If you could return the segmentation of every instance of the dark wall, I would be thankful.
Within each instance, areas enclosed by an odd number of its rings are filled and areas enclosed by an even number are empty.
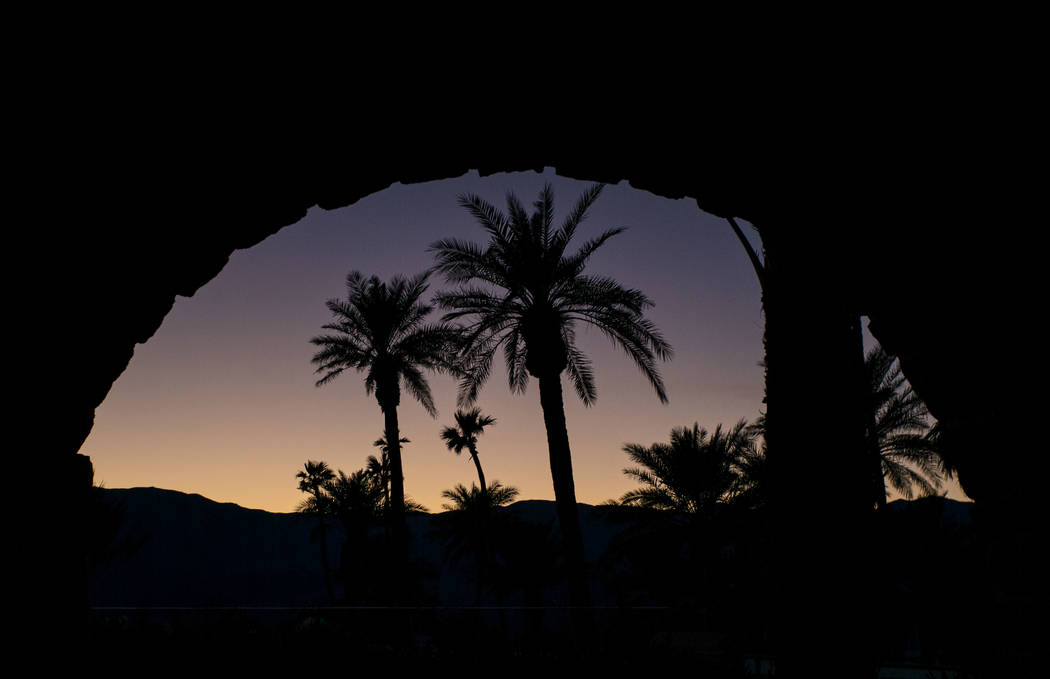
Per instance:
[[[938,419],[953,428],[954,455],[965,490],[978,500],[1003,504],[1027,497],[1004,472],[997,429],[1021,397],[1004,400],[1021,351],[1014,342],[1020,326],[1009,278],[997,275],[1011,240],[965,202],[974,183],[952,183],[977,161],[944,144],[869,129],[844,138],[825,129],[742,135],[708,134],[655,116],[633,120],[613,137],[562,130],[557,133],[483,133],[464,122],[443,129],[398,127],[381,120],[357,120],[346,135],[238,133],[234,128],[153,130],[141,139],[121,131],[107,139],[80,137],[66,150],[66,173],[59,178],[33,248],[38,321],[64,328],[43,338],[40,388],[30,406],[42,423],[36,431],[45,464],[72,479],[74,455],[91,430],[94,411],[130,360],[135,345],[151,338],[178,295],[190,295],[216,275],[235,249],[246,248],[302,218],[312,205],[335,210],[392,184],[444,179],[477,169],[483,174],[553,167],[561,175],[582,180],[621,182],[670,198],[693,197],[701,210],[750,221],[761,231],[771,265],[780,266],[780,399],[791,400],[791,384],[800,385],[794,404],[781,411],[783,459],[805,463],[806,450],[789,438],[801,432],[800,417],[833,420],[849,411],[855,395],[827,398],[827,388],[849,390],[857,357],[848,349],[850,319],[868,315],[874,336],[901,359],[904,372]],[[845,583],[849,569],[864,557],[861,528],[850,548],[836,556],[823,547],[862,517],[863,482],[839,479],[840,467],[809,463],[813,492],[829,489],[851,508],[810,529],[811,561],[835,557],[808,576],[816,588]],[[828,614],[860,615],[856,607],[841,611],[848,598],[827,596]],[[54,592],[57,601],[77,601],[77,583],[59,577],[71,586]],[[828,442],[814,460],[834,460],[835,443]],[[70,557],[59,548],[41,558],[60,564]],[[785,579],[804,571],[804,562],[785,571]],[[852,424],[841,425],[847,441],[856,433]],[[1034,476],[1021,481],[1034,489]]]

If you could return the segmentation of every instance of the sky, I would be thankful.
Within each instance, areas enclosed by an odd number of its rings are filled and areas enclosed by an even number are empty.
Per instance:
[[[311,209],[306,217],[250,249],[235,252],[222,272],[190,298],[180,297],[153,338],[136,348],[133,359],[96,412],[94,428],[80,452],[93,458],[96,479],[109,488],[156,486],[274,512],[291,512],[303,498],[294,476],[308,460],[321,460],[348,473],[361,468],[383,430],[383,416],[374,397],[366,395],[362,373],[345,372],[326,386],[316,388],[311,339],[332,319],[324,301],[346,296],[345,277],[352,269],[383,278],[421,273],[435,263],[428,247],[439,238],[454,237],[483,244],[486,235],[456,198],[473,192],[504,211],[506,192],[513,191],[529,209],[546,182],[553,186],[556,225],[590,184],[560,177],[549,168],[544,172],[502,173],[480,178],[476,172],[445,181],[393,186],[339,210]],[[669,200],[621,183],[606,187],[575,234],[576,247],[610,227],[627,227],[591,256],[586,273],[613,277],[626,287],[641,289],[656,305],[646,313],[674,348],[673,360],[660,364],[670,403],[662,404],[638,368],[596,328],[577,326],[578,346],[593,360],[598,396],[595,406],[585,408],[566,381],[564,395],[578,502],[595,504],[617,497],[636,486],[621,471],[628,465],[624,444],[668,441],[670,429],[695,423],[708,428],[757,419],[762,405],[762,318],[758,283],[743,248],[725,221],[699,210],[694,200]],[[554,499],[537,382],[532,379],[524,395],[510,393],[504,363],[497,361],[476,405],[498,421],[481,436],[477,450],[487,479],[518,487],[521,499]],[[456,383],[444,374],[428,377],[439,413],[434,420],[405,392],[398,411],[401,434],[412,441],[402,447],[406,494],[432,511],[441,511],[443,489],[478,481],[469,455],[449,452],[438,434],[454,422]],[[450,286],[434,275],[425,299]],[[953,484],[948,497],[967,499]]]

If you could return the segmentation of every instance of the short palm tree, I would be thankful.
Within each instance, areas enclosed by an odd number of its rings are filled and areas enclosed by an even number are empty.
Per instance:
[[[868,445],[873,462],[874,490],[874,502],[879,509],[887,504],[887,481],[903,498],[912,499],[917,489],[920,496],[934,495],[940,488],[942,479],[938,468],[943,468],[936,433],[931,433],[926,406],[907,383],[895,358],[886,353],[880,346],[874,346],[865,358],[870,397],[869,414]]]
[[[362,533],[369,523],[381,514],[382,490],[365,470],[361,469],[347,475],[341,470],[325,487],[328,494],[331,513],[340,519],[347,531],[348,536]]]
[[[748,434],[752,440],[752,445],[741,450],[735,466],[738,476],[738,484],[730,499],[731,503],[741,508],[756,508],[764,506],[767,502],[771,475],[765,440],[765,414],[748,427]]]
[[[728,502],[745,487],[740,468],[755,457],[754,445],[755,431],[745,420],[741,420],[730,429],[724,431],[720,423],[711,434],[696,423],[692,428],[684,427],[672,429],[669,443],[655,443],[648,447],[637,444],[626,444],[622,450],[639,466],[624,469],[625,474],[641,482],[642,486],[623,495],[620,500],[621,504],[676,511],[713,517],[719,505]]]
[[[495,418],[487,415],[482,415],[479,408],[474,408],[468,411],[459,410],[455,413],[456,427],[446,427],[442,430],[440,435],[449,450],[459,454],[466,448],[469,452],[477,470],[481,490],[488,488],[478,456],[477,447],[477,437],[483,433],[485,428],[492,425],[496,422]]]
[[[371,559],[376,555],[376,549],[370,537],[370,528],[382,515],[382,490],[364,469],[347,474],[340,470],[335,478],[328,482],[325,487],[328,498],[329,512],[343,525],[344,541],[340,555],[339,573],[344,586],[344,595],[348,601],[360,602],[365,594],[357,586],[371,569]]]
[[[456,562],[468,555],[474,557],[476,577],[475,605],[480,605],[488,568],[497,550],[501,530],[508,528],[506,520],[501,524],[497,511],[514,500],[520,492],[514,487],[502,485],[499,481],[495,481],[483,491],[474,484],[469,490],[462,484],[458,484],[452,489],[443,491],[442,496],[450,501],[442,506],[449,512],[438,524],[438,531],[445,539],[447,557]]]
[[[513,193],[508,193],[506,215],[476,195],[462,195],[458,201],[479,223],[489,238],[485,247],[455,239],[443,239],[431,245],[437,260],[435,268],[460,288],[437,296],[438,304],[447,311],[443,320],[465,319],[468,323],[463,332],[462,355],[469,370],[460,385],[460,405],[472,404],[490,373],[494,354],[502,348],[512,391],[523,393],[531,376],[537,378],[547,437],[552,478],[565,550],[571,604],[579,606],[589,601],[562,390],[561,377],[565,372],[586,406],[595,403],[596,393],[590,360],[576,347],[575,328],[577,321],[597,327],[628,354],[649,381],[663,403],[667,395],[656,362],[671,358],[671,347],[643,312],[653,303],[639,290],[625,288],[611,278],[583,274],[588,260],[597,249],[624,229],[608,229],[573,253],[567,249],[577,229],[604,186],[598,183],[584,192],[559,228],[554,225],[553,190],[545,185],[530,216]]]
[[[312,338],[311,342],[321,348],[312,359],[322,377],[316,385],[324,385],[349,368],[365,373],[365,387],[368,394],[374,393],[384,416],[385,440],[389,442],[391,507],[398,533],[404,530],[405,498],[397,411],[403,386],[435,418],[437,413],[429,385],[424,375],[424,370],[457,372],[451,360],[455,355],[457,332],[444,323],[430,324],[424,322],[432,307],[420,301],[427,288],[427,273],[410,278],[396,276],[387,284],[374,276],[367,279],[359,272],[353,271],[346,277],[347,299],[330,299],[326,304],[334,317],[333,322],[322,327],[331,333]]]
[[[518,489],[512,486],[504,486],[497,480],[487,487],[484,493],[474,484],[469,490],[462,484],[458,484],[452,489],[443,491],[442,496],[451,502],[441,505],[447,511],[454,511],[489,510],[507,505],[515,499],[519,493]],[[483,497],[487,494],[488,498]]]
[[[298,490],[309,494],[309,500],[300,506],[300,511],[316,514],[319,523],[318,527],[321,550],[322,566],[326,588],[330,600],[335,600],[331,582],[326,535],[325,515],[327,512],[328,498],[324,490],[327,484],[335,479],[335,475],[325,462],[306,461],[304,469],[295,474],[299,481]]]

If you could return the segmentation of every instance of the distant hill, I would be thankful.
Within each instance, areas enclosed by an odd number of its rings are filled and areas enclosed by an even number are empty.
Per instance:
[[[326,595],[321,572],[320,543],[314,539],[317,518],[297,513],[276,513],[244,508],[232,503],[219,503],[198,495],[150,487],[103,490],[105,502],[121,507],[125,519],[117,539],[142,544],[128,557],[114,559],[97,567],[91,578],[90,601],[95,607],[144,607],[307,606],[326,602]],[[409,516],[414,554],[433,566],[440,574],[435,585],[451,603],[472,603],[473,584],[464,566],[458,568],[443,563],[443,545],[431,532],[433,521],[442,514]],[[515,503],[506,511],[521,520],[538,525],[553,526],[557,517],[554,503],[549,501],[532,500]],[[597,558],[615,531],[599,519],[589,519],[591,507],[581,504],[587,539],[585,547],[589,559]],[[328,542],[329,564],[338,565],[343,537],[342,528],[332,525]]]
[[[105,489],[105,502],[121,507],[124,516],[118,539],[141,543],[133,554],[98,565],[91,578],[90,601],[94,607],[239,607],[268,606],[299,608],[326,603],[318,542],[311,538],[317,524],[315,517],[292,513],[273,513],[213,501],[199,495],[155,488]],[[443,544],[430,530],[442,514],[409,516],[414,555],[432,566],[435,575],[429,585],[441,605],[468,605],[473,602],[473,580],[468,565],[445,564]],[[580,504],[586,557],[592,564],[605,552],[612,539],[626,527],[623,523],[604,521],[602,509]],[[933,513],[959,525],[970,525],[970,504],[934,498],[910,503],[901,501],[891,503],[890,510],[908,517],[924,506],[923,515]],[[554,528],[557,520],[554,502],[528,499],[507,507],[507,513],[536,526]],[[329,543],[329,563],[338,565],[343,536],[340,529],[333,526]],[[548,595],[559,597],[556,587]]]
[[[282,514],[244,508],[232,503],[217,503],[202,496],[152,488],[105,489],[105,500],[121,507],[125,516],[119,539],[144,540],[129,558],[118,558],[96,568],[91,580],[90,599],[93,606],[219,606],[274,605],[301,606],[323,600],[325,592],[321,576],[319,544],[310,540],[317,519],[297,513]],[[332,558],[337,558],[341,537],[332,537],[330,551]]]

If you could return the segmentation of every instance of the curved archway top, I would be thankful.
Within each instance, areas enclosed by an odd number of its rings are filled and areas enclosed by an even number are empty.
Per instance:
[[[221,271],[234,251],[251,247],[274,233],[301,220],[313,205],[328,210],[341,208],[397,183],[417,183],[461,176],[475,169],[483,177],[499,172],[538,171],[550,167],[564,177],[616,184],[626,179],[634,187],[670,198],[694,197],[687,188],[699,185],[696,172],[674,174],[670,165],[632,164],[625,158],[611,164],[563,161],[564,154],[484,154],[467,159],[415,157],[412,161],[368,160],[358,155],[345,162],[318,161],[318,155],[259,159],[218,154],[189,173],[180,171],[182,165],[158,159],[148,172],[137,166],[112,184],[121,188],[124,210],[92,229],[71,230],[59,254],[59,268],[85,284],[92,294],[75,300],[69,312],[76,326],[85,329],[69,363],[76,374],[63,380],[69,386],[54,403],[56,420],[71,423],[53,432],[58,438],[53,449],[75,452],[91,430],[94,410],[130,361],[136,344],[144,343],[156,332],[178,295],[189,297]],[[717,191],[710,191],[706,202],[717,204]]]
[[[906,374],[936,409],[939,368],[924,378],[925,346],[937,346],[937,336],[910,343],[920,334],[903,326],[915,322],[915,313],[897,314],[893,303],[911,292],[890,286],[859,288],[855,282],[874,278],[880,264],[891,259],[913,221],[882,221],[881,239],[871,241],[869,232],[894,206],[874,204],[878,186],[828,169],[789,172],[784,160],[759,162],[684,145],[631,152],[592,154],[585,148],[569,151],[495,149],[476,152],[441,153],[432,148],[382,152],[372,150],[355,154],[354,148],[259,158],[215,153],[191,173],[180,173],[176,163],[166,170],[161,158],[147,170],[122,177],[130,207],[94,231],[79,232],[66,243],[65,265],[96,291],[90,300],[78,300],[71,312],[79,327],[90,328],[71,360],[76,375],[54,406],[56,420],[70,425],[57,428],[54,449],[74,453],[90,431],[94,411],[130,360],[135,344],[145,342],[157,330],[177,295],[189,296],[219,273],[233,251],[251,246],[303,218],[313,205],[329,210],[344,207],[397,182],[414,183],[458,177],[474,169],[484,176],[500,172],[555,170],[559,175],[584,181],[629,182],[632,187],[672,199],[691,198],[700,208],[719,216],[736,216],[749,221],[793,256],[805,258],[816,273],[814,280],[842,298],[861,298],[881,320],[875,336],[893,339],[893,349],[903,356]],[[911,260],[925,258],[940,229],[931,226],[907,239]],[[895,279],[883,271],[877,278],[880,285]],[[153,217],[144,227],[142,215]]]

